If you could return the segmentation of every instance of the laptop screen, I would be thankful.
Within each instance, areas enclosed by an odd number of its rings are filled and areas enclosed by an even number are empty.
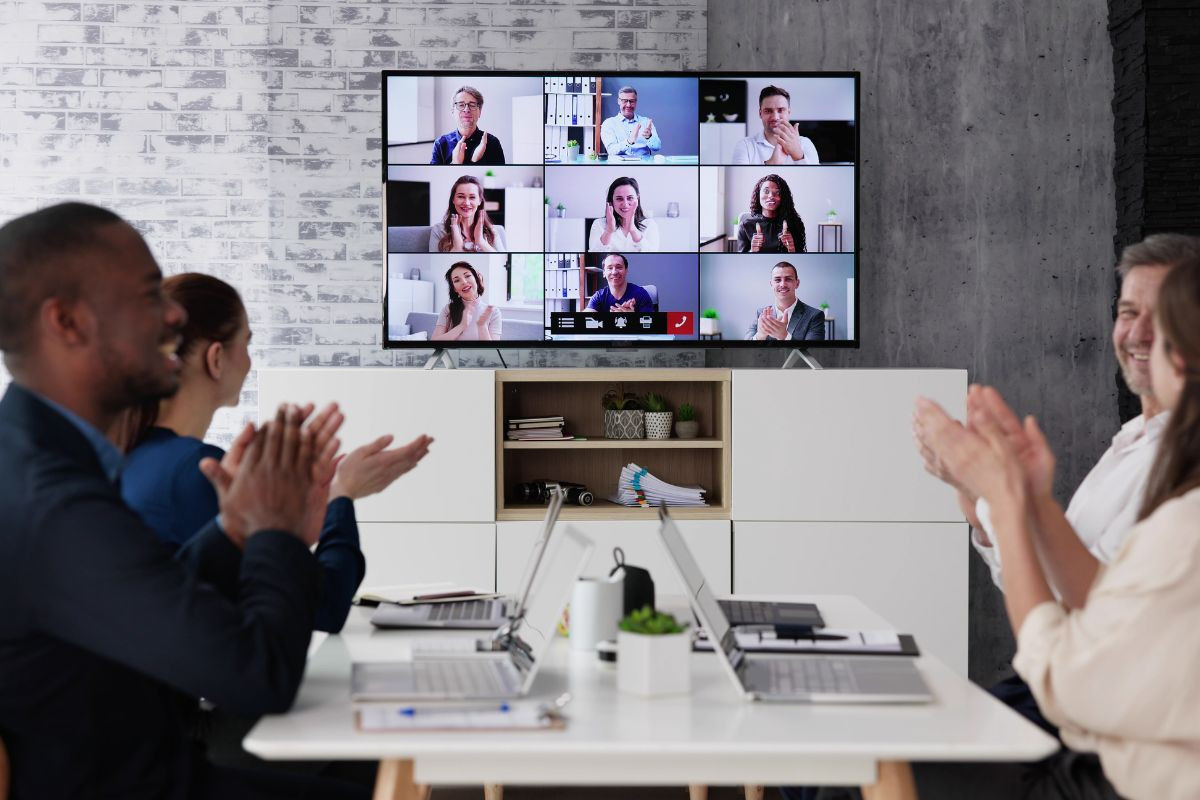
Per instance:
[[[697,610],[701,623],[705,627],[710,641],[721,648],[729,662],[735,669],[740,665],[744,652],[737,646],[734,634],[727,617],[706,583],[706,579],[674,522],[667,514],[664,508],[660,507],[659,511],[661,522],[660,535],[689,593],[692,606]]]
[[[564,607],[593,550],[592,542],[568,525],[561,534],[552,538],[548,544],[540,566],[533,578],[533,587],[529,594],[526,612],[521,620],[516,623],[510,643],[510,651],[530,682],[535,671],[530,668],[543,657],[555,634],[558,621]]]

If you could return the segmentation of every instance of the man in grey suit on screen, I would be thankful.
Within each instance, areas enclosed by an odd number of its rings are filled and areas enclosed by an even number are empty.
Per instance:
[[[825,316],[822,310],[808,305],[798,299],[796,293],[799,283],[797,270],[793,264],[782,260],[773,267],[771,275],[771,287],[775,303],[758,309],[745,337],[749,340],[825,340]]]

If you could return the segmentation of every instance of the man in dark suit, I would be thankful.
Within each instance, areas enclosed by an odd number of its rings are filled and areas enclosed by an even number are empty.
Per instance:
[[[795,293],[799,285],[797,269],[790,263],[782,260],[773,267],[771,275],[771,288],[775,298],[774,304],[757,309],[745,337],[749,340],[825,340],[825,316],[823,310],[809,306],[798,299]]]
[[[235,446],[241,464],[233,473],[211,460],[202,467],[217,487],[222,514],[177,561],[121,499],[118,485],[121,455],[104,436],[125,408],[175,391],[180,366],[174,352],[185,313],[163,295],[159,267],[139,234],[112,212],[73,202],[29,214],[0,227],[0,347],[13,380],[0,403],[0,723],[0,735],[11,757],[13,798],[116,797],[247,797],[306,796],[311,787],[283,788],[295,781],[211,767],[189,737],[197,697],[245,714],[277,713],[290,707],[302,677],[317,602],[319,569],[304,540],[324,504],[322,490],[339,415],[330,412],[302,428],[308,410],[281,409],[274,422],[260,429],[247,427]]]

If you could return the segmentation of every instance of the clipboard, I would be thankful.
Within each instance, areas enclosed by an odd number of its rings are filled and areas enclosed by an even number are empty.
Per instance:
[[[566,720],[559,710],[551,705],[538,703],[498,703],[491,706],[442,704],[432,705],[363,704],[355,707],[355,723],[358,731],[370,733],[387,733],[411,731],[439,732],[467,731],[565,730]]]

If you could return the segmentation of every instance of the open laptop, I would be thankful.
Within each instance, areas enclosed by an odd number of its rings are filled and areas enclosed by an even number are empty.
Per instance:
[[[932,693],[911,660],[897,657],[766,654],[749,655],[738,646],[729,622],[705,581],[704,576],[665,507],[660,507],[660,536],[679,579],[688,590],[689,602],[712,642],[725,671],[743,696],[752,700],[851,703],[919,703],[932,701]]]
[[[569,526],[548,544],[545,555],[531,580],[523,613],[512,620],[497,652],[445,655],[404,662],[358,663],[353,665],[351,692],[353,701],[390,700],[469,700],[513,698],[527,694],[555,634],[558,619],[593,550],[593,542]]]
[[[517,593],[511,598],[468,599],[444,602],[398,605],[390,603],[381,603],[372,614],[371,623],[380,628],[441,628],[490,630],[500,628],[505,621],[520,614],[539,564],[553,531],[564,501],[562,490],[552,491],[542,527],[527,560]]]

